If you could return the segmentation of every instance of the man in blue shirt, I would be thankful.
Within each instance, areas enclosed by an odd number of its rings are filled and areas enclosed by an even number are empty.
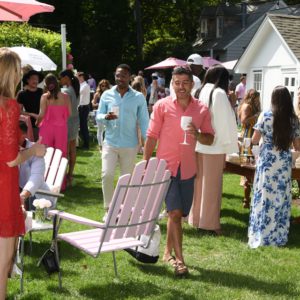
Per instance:
[[[114,187],[114,177],[117,164],[119,162],[121,175],[131,173],[134,168],[138,147],[137,124],[140,127],[143,140],[145,140],[149,121],[149,116],[146,101],[143,94],[132,89],[129,85],[131,72],[129,66],[125,64],[121,64],[116,68],[115,77],[116,85],[102,94],[100,103],[96,117],[97,122],[102,123],[106,126],[105,137],[102,152],[102,186],[104,201],[104,206],[107,211],[113,195]]]

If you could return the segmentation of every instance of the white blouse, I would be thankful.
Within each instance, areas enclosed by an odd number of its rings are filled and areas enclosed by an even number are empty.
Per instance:
[[[212,98],[212,103],[210,109],[212,122],[212,126],[215,132],[215,135],[213,144],[209,146],[200,144],[201,143],[197,142],[196,149],[197,152],[207,154],[230,154],[239,151],[238,146],[238,140],[237,127],[235,115],[227,96],[224,90],[218,87],[213,93]],[[209,100],[210,94],[214,86],[213,84],[207,83],[203,88],[200,93],[199,100],[209,107]]]

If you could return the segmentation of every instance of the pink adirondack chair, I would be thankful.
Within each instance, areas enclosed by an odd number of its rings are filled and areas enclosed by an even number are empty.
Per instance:
[[[146,245],[139,239],[142,234],[147,235],[152,235],[158,218],[161,207],[169,186],[171,173],[166,169],[167,163],[163,160],[159,160],[156,158],[151,158],[148,163],[144,161],[137,163],[132,175],[128,174],[121,176],[118,181],[108,213],[105,223],[102,223],[68,213],[55,210],[49,212],[50,215],[56,216],[54,219],[54,237],[52,245],[56,254],[57,264],[59,265],[58,240],[62,240],[81,250],[96,259],[101,253],[108,252],[112,252],[113,256],[115,276],[118,276],[115,251],[122,250],[128,248],[141,246],[146,248],[150,245]],[[65,233],[58,233],[62,220],[66,220],[86,225],[94,229]],[[58,278],[60,287],[62,286],[61,275],[61,268],[59,267]]]

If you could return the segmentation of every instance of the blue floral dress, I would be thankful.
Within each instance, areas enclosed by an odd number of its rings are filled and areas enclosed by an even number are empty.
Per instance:
[[[250,218],[250,222],[248,232],[249,239],[248,244],[250,248],[256,248],[260,246],[268,245],[281,246],[287,244],[290,223],[291,203],[292,199],[291,190],[291,178],[292,160],[291,151],[280,151],[276,150],[272,143],[273,129],[273,113],[270,111],[261,114],[254,128],[260,132],[264,141],[261,146],[254,179],[253,197],[251,205]],[[295,123],[294,132],[294,138],[300,137],[299,125]]]

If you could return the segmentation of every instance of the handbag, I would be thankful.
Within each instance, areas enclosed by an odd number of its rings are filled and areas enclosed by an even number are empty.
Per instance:
[[[153,234],[149,236],[145,235],[141,235],[140,240],[143,241],[146,246],[140,246],[136,248],[131,248],[123,249],[137,260],[143,263],[155,263],[158,261],[159,257],[159,249],[160,245],[161,233],[159,225],[156,225]]]
[[[59,272],[59,266],[56,258],[56,254],[55,251],[51,246],[44,254],[41,260],[41,262],[45,268],[46,271],[49,275],[56,272]]]
[[[55,250],[55,239],[57,228],[56,223],[57,225],[57,217],[55,214],[53,221],[53,228],[52,239],[52,243],[49,249],[47,249],[40,259],[38,265],[39,266],[41,262],[46,271],[49,275],[53,273],[58,272],[60,271],[59,264],[57,260],[57,258]]]

